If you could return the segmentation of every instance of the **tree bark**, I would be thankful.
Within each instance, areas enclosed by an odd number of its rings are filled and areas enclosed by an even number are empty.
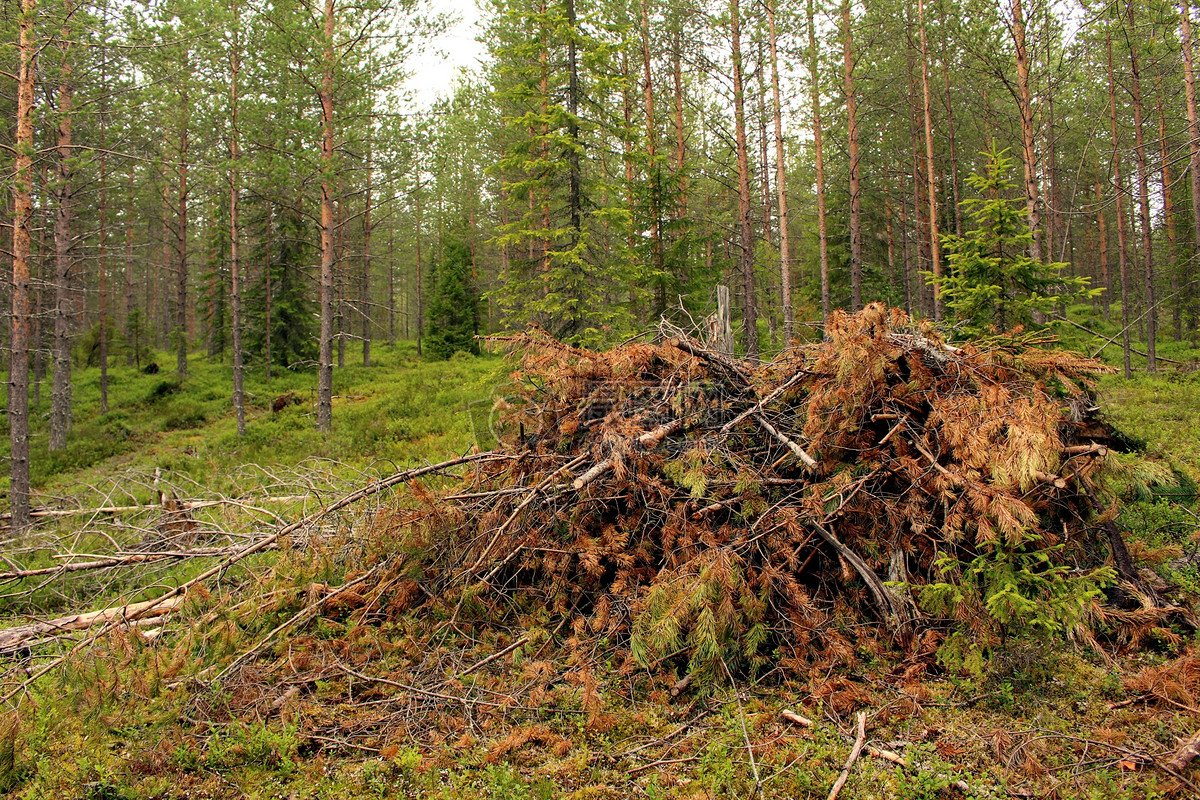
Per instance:
[[[322,111],[321,188],[321,264],[320,287],[320,327],[317,426],[320,431],[330,431],[332,422],[333,321],[334,261],[334,222],[332,188],[334,148],[333,126],[334,12],[334,0],[325,0],[324,23],[324,50],[322,82],[319,97]]]
[[[1011,34],[1014,42],[1017,78],[1017,102],[1021,127],[1027,215],[1031,234],[1030,257],[1040,261],[1042,257],[1040,223],[1038,204],[1039,196],[1036,166],[1035,131],[1029,77],[1029,71],[1022,0],[1012,0]]]
[[[777,47],[776,0],[766,0],[769,29],[769,46],[773,108],[772,113],[774,126],[780,262],[781,294],[785,348],[794,341],[794,320],[792,302],[792,286],[788,203],[786,189],[786,157],[782,126],[782,114]]]
[[[1157,371],[1156,347],[1157,333],[1157,309],[1156,305],[1149,190],[1148,167],[1143,127],[1143,110],[1137,40],[1130,40],[1130,77],[1134,116],[1135,148],[1135,161],[1137,174],[1143,269],[1146,333],[1147,371],[1152,374]],[[1136,29],[1134,3],[1130,2],[1127,6],[1127,18],[1130,32]]]
[[[31,311],[30,251],[33,208],[32,203],[32,158],[34,151],[33,107],[36,78],[36,56],[38,49],[35,37],[36,0],[22,0],[19,17],[17,104],[15,127],[15,167],[12,185],[13,199],[12,245],[12,312],[9,367],[10,483],[11,528],[15,534],[24,531],[30,524],[29,407],[29,334]]]
[[[753,236],[750,207],[749,162],[746,133],[744,81],[741,47],[741,26],[739,0],[730,0],[730,28],[733,77],[736,153],[738,180],[738,223],[739,245],[738,259],[742,281],[743,341],[747,358],[758,358],[757,305],[755,290],[753,250]]]
[[[828,321],[831,311],[829,264],[826,210],[826,187],[823,148],[823,129],[818,50],[816,41],[813,0],[807,0],[806,8],[809,51],[809,69],[815,170],[820,285],[822,316],[822,324]]]
[[[72,162],[74,158],[73,147],[72,107],[74,94],[69,46],[71,34],[65,24],[62,30],[62,61],[60,82],[57,92],[58,103],[56,213],[54,230],[55,276],[54,349],[49,445],[51,452],[65,447],[72,417],[70,336],[71,332],[71,286],[73,267],[72,237],[73,209]]]
[[[241,69],[240,36],[240,7],[235,0],[232,11],[234,17],[230,53],[230,134],[229,149],[230,161],[229,178],[231,305],[233,361],[233,391],[232,400],[236,416],[237,436],[245,436],[244,370],[242,340],[240,252],[240,179],[239,175],[240,153],[240,133],[238,125],[239,102],[238,85]]]
[[[857,103],[854,80],[854,59],[851,23],[851,0],[844,0],[842,9],[843,31],[843,46],[844,88],[847,113],[847,125],[849,168],[850,210],[850,261],[851,283],[851,310],[857,312],[863,307],[862,286],[862,232],[861,227],[862,207]]]
[[[1120,146],[1117,124],[1115,78],[1113,66],[1111,33],[1106,32],[1106,42],[1112,146],[1112,163],[1111,167],[1114,189],[1117,223],[1120,280],[1121,284],[1121,313],[1123,360],[1123,374],[1128,379],[1132,374],[1130,348],[1130,316],[1129,301],[1132,293],[1131,289],[1129,265],[1127,221],[1123,202],[1125,189],[1121,173]]]

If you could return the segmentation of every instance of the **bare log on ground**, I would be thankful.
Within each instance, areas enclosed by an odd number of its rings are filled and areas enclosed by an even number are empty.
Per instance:
[[[158,599],[60,617],[52,620],[40,621],[0,630],[0,654],[12,653],[27,647],[31,641],[50,636],[89,629],[99,624],[117,628],[124,623],[162,617],[175,610],[185,600],[180,595],[164,599]]]

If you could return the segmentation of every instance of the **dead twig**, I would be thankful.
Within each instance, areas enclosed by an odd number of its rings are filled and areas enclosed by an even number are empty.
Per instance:
[[[857,736],[855,742],[846,762],[837,780],[832,787],[826,800],[836,800],[847,780],[851,769],[858,759],[863,749],[865,742],[865,723],[866,713],[860,711],[857,716]]]

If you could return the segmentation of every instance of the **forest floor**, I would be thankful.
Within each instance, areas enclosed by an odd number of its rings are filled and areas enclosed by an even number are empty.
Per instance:
[[[76,630],[48,635],[44,645],[2,654],[5,695],[65,651],[77,653],[22,689],[0,715],[0,790],[26,798],[612,798],[827,798],[855,743],[855,713],[865,712],[866,750],[849,771],[842,798],[1026,797],[1137,798],[1200,794],[1197,768],[1180,776],[1166,765],[1181,743],[1200,728],[1200,657],[1193,635],[1183,631],[1130,652],[1103,653],[1080,642],[1012,639],[977,676],[934,671],[916,682],[896,680],[899,666],[885,653],[861,653],[858,667],[801,680],[770,670],[753,681],[677,692],[671,676],[580,664],[559,616],[515,603],[509,617],[471,624],[400,614],[376,625],[357,612],[388,598],[348,591],[393,544],[403,498],[384,490],[309,525],[302,538],[240,560],[195,589],[166,620],[91,640]],[[44,520],[29,540],[5,543],[5,554],[26,570],[53,567],[63,554],[134,552],[136,543],[161,536],[182,552],[213,544],[240,545],[400,469],[491,448],[493,405],[508,389],[507,367],[496,356],[425,363],[407,345],[375,348],[374,365],[335,369],[334,432],[324,437],[313,430],[311,374],[251,375],[247,435],[239,441],[228,405],[229,366],[196,357],[187,380],[112,367],[109,414],[99,415],[98,371],[76,372],[74,432],[66,451],[46,453],[43,418],[35,412],[33,471],[37,506],[80,512]],[[1124,458],[1141,478],[1128,492],[1120,521],[1134,552],[1159,556],[1161,576],[1200,596],[1200,520],[1195,489],[1200,470],[1200,372],[1167,363],[1158,376],[1105,376],[1099,389],[1102,412],[1135,446]],[[152,598],[199,575],[213,563],[197,556],[55,576],[9,579],[0,584],[2,627]],[[287,669],[229,668],[250,648]],[[1091,354],[1103,340],[1067,327],[1063,342]],[[1159,355],[1194,364],[1200,349],[1167,341]],[[1110,337],[1116,330],[1076,308],[1072,317]],[[167,502],[220,501],[182,513],[163,509]],[[290,392],[302,402],[273,413],[272,402]],[[87,509],[145,506],[119,515]],[[1102,355],[1113,364],[1120,346],[1109,345]]]

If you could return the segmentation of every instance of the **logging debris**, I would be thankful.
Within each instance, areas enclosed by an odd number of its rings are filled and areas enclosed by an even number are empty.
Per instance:
[[[626,657],[646,667],[673,659],[691,674],[735,664],[758,671],[769,665],[796,671],[854,662],[856,652],[894,646],[931,653],[930,641],[958,629],[983,642],[996,642],[1000,625],[985,590],[968,585],[974,559],[1029,559],[1042,584],[1024,587],[1027,602],[1054,604],[1052,593],[1071,580],[1092,581],[1073,612],[1060,609],[1064,631],[1094,644],[1103,631],[1136,624],[1148,629],[1190,614],[1164,604],[1138,573],[1104,498],[1111,465],[1109,442],[1088,437],[1107,428],[1097,416],[1092,379],[1110,368],[1090,358],[1045,347],[1054,340],[1042,334],[1018,334],[951,346],[932,325],[914,323],[902,312],[876,303],[858,314],[833,314],[823,343],[792,347],[766,365],[737,360],[708,349],[682,331],[664,325],[660,343],[632,343],[599,353],[562,344],[538,329],[502,339],[519,355],[516,396],[500,404],[498,450],[513,458],[475,464],[453,490],[440,497],[414,482],[417,507],[400,513],[395,525],[422,579],[392,610],[444,603],[454,619],[495,615],[519,597],[572,619],[572,631],[627,643]],[[953,607],[932,613],[920,593],[934,583],[955,590]]]

